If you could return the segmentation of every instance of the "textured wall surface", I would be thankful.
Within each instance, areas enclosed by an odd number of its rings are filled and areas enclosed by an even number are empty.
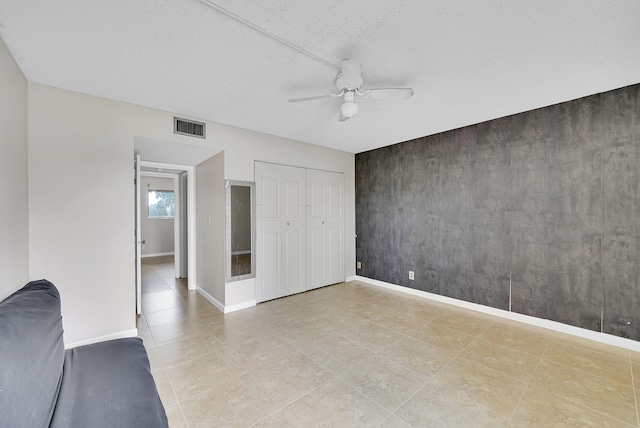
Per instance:
[[[638,251],[640,236],[640,85],[636,85],[391,146],[356,155],[356,258],[363,263],[358,275],[498,308],[513,311],[640,341],[640,263]],[[415,281],[408,280],[408,270],[415,270]]]

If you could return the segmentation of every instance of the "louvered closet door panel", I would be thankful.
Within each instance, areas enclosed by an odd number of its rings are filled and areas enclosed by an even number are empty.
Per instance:
[[[257,162],[255,163],[257,216],[256,221],[258,253],[257,257],[256,300],[260,302],[300,292],[305,290],[304,239],[305,228],[304,197],[305,169]]]
[[[313,170],[307,170],[306,178],[307,196],[307,290],[345,281],[344,264],[344,174]]]

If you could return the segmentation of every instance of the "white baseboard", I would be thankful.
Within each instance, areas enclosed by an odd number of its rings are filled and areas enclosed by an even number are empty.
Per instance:
[[[224,313],[228,313],[256,306],[258,301],[254,300],[250,300],[252,301],[243,302],[238,304],[233,305],[225,306]]]
[[[133,337],[138,337],[138,328],[122,331],[106,335],[83,340],[70,343],[65,343],[65,349],[68,349],[76,347],[115,339]]]
[[[165,252],[163,253],[144,254],[141,255],[141,258],[146,258],[164,256],[175,255],[175,253],[173,252]]]
[[[218,309],[222,312],[224,313],[224,305],[212,296],[206,291],[200,287],[196,285],[195,287],[196,291],[211,303]]]
[[[235,305],[231,305],[225,306],[206,291],[198,286],[196,286],[196,290],[206,299],[222,312],[226,314],[232,312],[256,306],[257,302],[254,300],[249,301],[240,303]]]
[[[620,337],[605,333],[593,331],[565,324],[547,319],[538,318],[531,316],[517,313],[460,300],[436,294],[414,289],[356,275],[357,276],[347,278],[347,282],[357,281],[428,299],[468,309],[502,318],[524,323],[567,334],[635,351],[640,352],[640,342],[633,340]]]

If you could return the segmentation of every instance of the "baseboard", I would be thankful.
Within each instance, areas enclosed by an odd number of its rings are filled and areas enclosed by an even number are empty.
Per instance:
[[[224,305],[212,296],[206,291],[200,287],[196,285],[195,287],[196,291],[211,303],[218,309],[222,312],[224,313]]]
[[[166,256],[175,255],[175,253],[173,252],[165,252],[161,253],[145,254],[141,255],[141,258],[146,258],[155,257]]]
[[[555,331],[560,332],[587,339],[635,351],[640,352],[640,342],[633,340],[620,337],[605,333],[593,331],[565,324],[547,319],[538,318],[531,316],[517,313],[460,300],[420,290],[418,290],[356,275],[357,276],[347,278],[347,282],[357,281],[428,299],[479,312]]]
[[[256,300],[252,300],[250,301],[244,302],[237,304],[233,305],[225,306],[224,313],[228,313],[252,307],[254,307],[258,304]]]
[[[256,300],[252,300],[234,305],[230,305],[226,306],[224,305],[212,296],[206,291],[200,287],[196,286],[196,290],[206,299],[222,312],[226,314],[227,313],[233,312],[251,307],[255,307],[257,303]]]
[[[68,349],[80,346],[116,339],[122,338],[137,337],[138,335],[138,328],[127,330],[119,332],[93,338],[74,342],[70,343],[65,343],[65,349]]]

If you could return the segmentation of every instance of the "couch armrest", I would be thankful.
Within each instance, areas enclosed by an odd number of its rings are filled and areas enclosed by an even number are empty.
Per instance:
[[[59,391],[62,375],[65,355],[59,293],[55,286],[46,280],[31,282],[5,299],[0,304],[0,427],[24,428],[45,427],[49,425]]]

